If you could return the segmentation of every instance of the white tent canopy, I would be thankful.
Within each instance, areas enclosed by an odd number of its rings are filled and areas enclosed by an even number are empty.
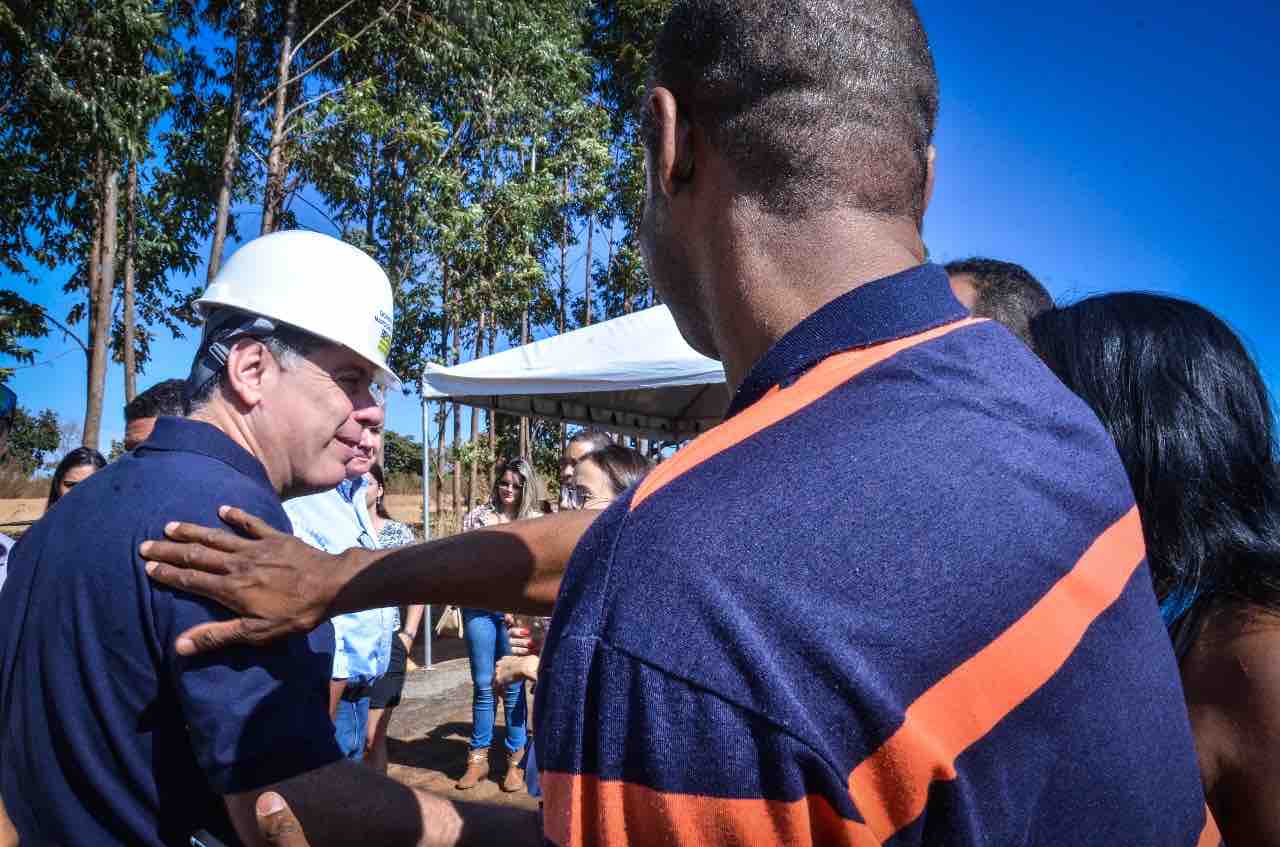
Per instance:
[[[683,340],[666,306],[659,306],[451,367],[427,363],[422,381],[423,443],[427,445],[428,401],[447,400],[517,416],[525,415],[584,425],[658,441],[684,441],[718,424],[730,403],[722,365],[693,351]],[[430,536],[430,450],[424,450],[422,486],[424,535]],[[430,630],[426,639],[426,664],[432,666]],[[431,623],[431,607],[427,605],[426,620]]]
[[[513,415],[525,415],[578,424],[661,441],[683,441],[717,425],[728,405],[729,396],[722,364],[696,353],[681,336],[667,307],[659,306],[451,367],[427,363],[422,382],[423,400],[447,400]]]

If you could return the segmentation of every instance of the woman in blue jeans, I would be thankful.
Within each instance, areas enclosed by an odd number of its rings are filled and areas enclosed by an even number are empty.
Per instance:
[[[473,729],[466,771],[456,785],[461,791],[472,788],[489,775],[488,751],[491,744],[496,715],[495,693],[493,687],[496,660],[510,653],[506,623],[501,613],[476,609],[463,609],[464,631],[468,648],[473,688]],[[495,470],[495,482],[490,502],[476,508],[466,515],[462,523],[465,531],[541,515],[542,486],[530,462],[524,458],[502,461]],[[501,786],[504,791],[514,792],[523,788],[524,774],[518,766],[525,746],[527,709],[523,681],[516,681],[504,690],[507,770]]]

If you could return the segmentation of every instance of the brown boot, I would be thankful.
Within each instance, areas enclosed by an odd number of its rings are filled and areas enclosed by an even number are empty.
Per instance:
[[[523,755],[523,750],[507,751],[507,771],[500,788],[505,792],[514,793],[525,789],[524,769],[518,767]]]
[[[490,768],[488,760],[488,749],[477,749],[470,752],[468,756],[466,773],[458,780],[455,786],[457,790],[466,790],[474,787],[488,776]]]

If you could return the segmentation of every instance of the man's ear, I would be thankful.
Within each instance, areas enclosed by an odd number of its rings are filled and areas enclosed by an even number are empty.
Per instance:
[[[274,357],[262,341],[251,338],[237,340],[228,353],[223,384],[237,404],[246,410],[256,407],[262,400],[272,371],[279,369]]]
[[[650,163],[654,184],[666,197],[674,196],[692,178],[694,171],[694,157],[692,125],[680,112],[677,102],[670,90],[660,86],[656,86],[648,91],[645,107],[649,113],[653,138],[650,147]]]

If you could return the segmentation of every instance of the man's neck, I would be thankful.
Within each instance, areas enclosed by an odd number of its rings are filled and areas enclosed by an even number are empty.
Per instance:
[[[823,306],[842,295],[868,283],[922,264],[925,252],[916,227],[909,221],[878,218],[839,208],[819,216],[820,220],[772,225],[767,241],[755,235],[764,229],[759,219],[741,221],[731,241],[736,249],[726,252],[714,273],[708,315],[728,383],[735,393],[752,368],[778,340]]]
[[[215,397],[206,404],[189,415],[190,419],[204,422],[213,426],[221,431],[237,444],[261,462],[265,469],[273,487],[277,493],[283,495],[285,482],[281,473],[273,468],[273,464],[265,453],[244,416],[236,413],[228,407],[220,397]]]

